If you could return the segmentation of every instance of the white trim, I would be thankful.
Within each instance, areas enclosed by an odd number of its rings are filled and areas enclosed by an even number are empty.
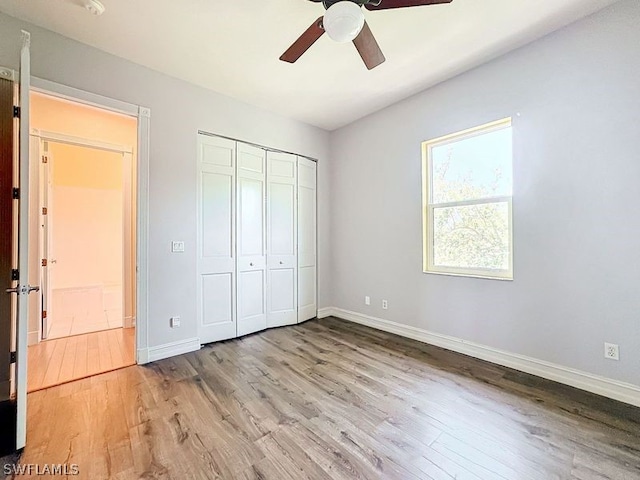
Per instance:
[[[37,331],[29,331],[28,334],[28,346],[34,345],[39,343],[40,341],[40,332],[39,330]]]
[[[200,341],[198,337],[177,341],[154,347],[149,348],[143,351],[138,350],[139,363],[147,363],[199,350],[201,347]],[[146,360],[143,362],[140,360]]]
[[[42,93],[49,95],[53,94],[55,97],[65,99],[74,102],[92,106],[102,109],[106,109],[115,112],[136,117],[139,116],[139,107],[136,105],[89,92],[64,85],[44,79],[32,76],[31,79],[31,91]],[[144,110],[150,112],[148,108]],[[150,116],[149,112],[146,118]]]
[[[148,265],[149,247],[148,243],[149,221],[149,188],[150,122],[151,112],[149,108],[132,104],[85,91],[36,77],[31,77],[31,90],[79,103],[138,118],[138,134],[136,180],[137,207],[136,212],[136,265],[137,269],[136,288],[136,350],[138,354],[137,363],[142,364],[149,362],[147,353],[148,343],[148,285],[149,269]]]
[[[619,401],[640,407],[640,386],[618,381],[549,362],[497,349],[458,338],[437,333],[355,312],[333,307],[322,308],[318,313],[318,318],[333,316],[346,320],[443,348],[557,382]]]
[[[73,136],[49,131],[45,131],[36,129],[31,129],[31,135],[38,137],[45,141],[50,141],[54,143],[60,143],[96,149],[125,154],[133,154],[133,146],[118,145],[82,137]]]
[[[0,66],[0,78],[12,81],[14,82],[19,80],[19,74],[14,70],[10,68],[6,67]]]
[[[137,198],[136,215],[136,269],[137,267],[135,318],[136,326],[136,345],[138,351],[148,348],[148,321],[149,301],[148,294],[149,272],[149,175],[150,153],[150,109],[140,106],[138,110],[138,137],[136,179],[136,194]],[[143,359],[137,358],[139,364],[148,363]]]

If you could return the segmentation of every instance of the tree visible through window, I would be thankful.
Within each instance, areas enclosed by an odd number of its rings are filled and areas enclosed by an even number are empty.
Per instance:
[[[512,137],[511,120],[507,119],[423,143],[423,158],[425,272],[442,273],[511,279],[513,274],[512,261],[512,227],[511,223],[512,187]]]

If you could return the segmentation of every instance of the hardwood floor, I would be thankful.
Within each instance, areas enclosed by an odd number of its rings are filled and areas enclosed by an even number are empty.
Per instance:
[[[120,328],[44,341],[38,344],[28,347],[28,393],[45,388],[121,368],[135,364],[135,334],[133,328]]]
[[[29,394],[28,408],[28,437],[21,463],[77,463],[81,478],[266,479],[510,479],[640,479],[640,409],[447,351],[332,318],[268,331],[236,340],[206,346],[199,351],[141,367],[136,366]]]

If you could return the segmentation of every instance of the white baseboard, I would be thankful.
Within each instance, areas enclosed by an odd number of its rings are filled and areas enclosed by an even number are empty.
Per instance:
[[[432,332],[418,328],[334,307],[328,307],[318,310],[318,318],[332,316],[433,345],[544,378],[626,403],[640,407],[640,386],[622,382],[537,359],[497,349],[458,338]]]
[[[138,364],[144,364],[171,357],[199,350],[201,346],[199,338],[196,337],[188,339],[174,342],[146,349],[139,349],[137,360]]]
[[[149,352],[147,348],[142,348],[144,349],[138,349],[137,352],[136,363],[139,365],[143,365],[149,363]]]
[[[40,332],[38,331],[34,331],[32,332],[28,332],[28,341],[27,345],[29,346],[34,345],[39,343],[40,339]]]

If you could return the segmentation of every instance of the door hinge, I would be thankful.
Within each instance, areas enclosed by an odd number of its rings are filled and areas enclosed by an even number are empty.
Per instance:
[[[19,199],[20,197],[20,193],[19,188],[13,188],[12,191],[12,198],[15,199]]]
[[[48,311],[44,310],[42,312],[42,319],[46,319],[47,317],[47,312]]]
[[[41,264],[41,266],[46,267],[47,265],[47,259],[42,259]]]
[[[16,352],[15,351],[11,351],[13,352],[10,352],[10,364],[15,364],[17,360]]]
[[[42,210],[42,215],[47,215],[48,212],[47,207],[43,207]]]
[[[12,269],[11,276],[12,281],[18,281],[19,279],[19,270],[17,269]]]
[[[45,155],[43,155],[42,158],[42,163],[46,163],[44,164],[48,163],[48,157]]]
[[[13,109],[13,117],[16,118],[20,118],[21,110],[22,109],[18,106],[14,106]]]

